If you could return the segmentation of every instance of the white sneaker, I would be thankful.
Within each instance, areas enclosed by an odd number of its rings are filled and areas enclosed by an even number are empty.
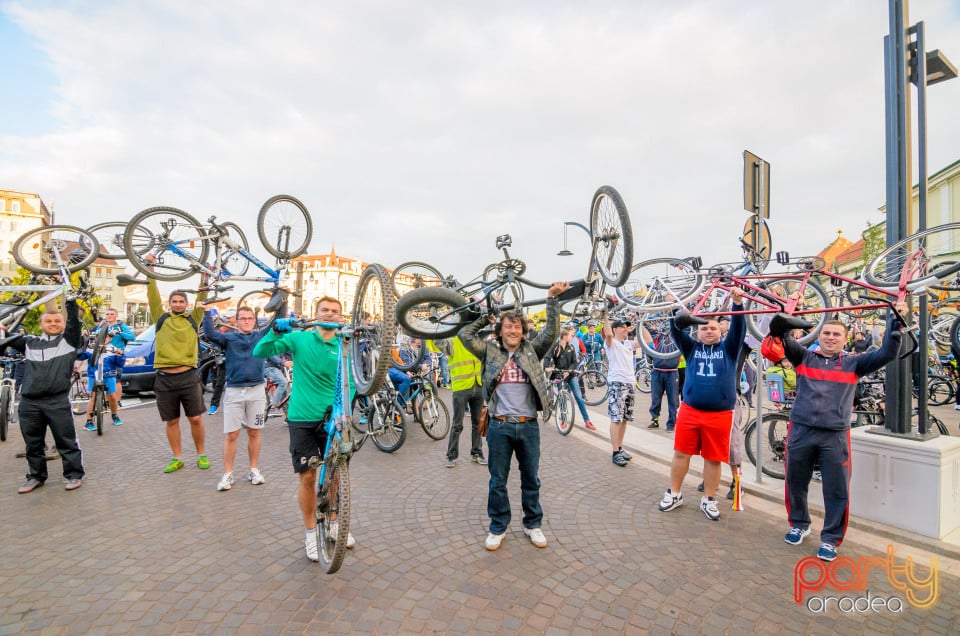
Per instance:
[[[485,544],[485,548],[489,551],[496,551],[500,546],[504,538],[506,533],[505,532],[500,534],[489,533],[486,539]]]
[[[330,536],[335,537],[338,532],[338,522],[334,519],[328,526]],[[352,534],[352,532],[348,532],[346,547],[351,550],[356,544],[356,541]]]
[[[234,482],[232,472],[228,472],[223,475],[217,486],[217,491],[225,491],[231,489]]]
[[[251,468],[245,477],[254,485],[259,485],[265,483],[265,479],[261,473],[258,468]]]
[[[720,516],[720,512],[717,505],[717,501],[713,498],[702,497],[700,507],[707,518],[713,521],[719,520]]]
[[[543,533],[541,528],[529,528],[523,527],[523,533],[529,537],[533,545],[539,548],[545,548],[547,545],[547,541]]]
[[[307,534],[305,543],[306,555],[308,559],[315,562],[319,562],[319,556],[316,532],[312,531]]]
[[[682,505],[683,505],[682,493],[672,493],[669,488],[665,493],[659,505],[659,510],[664,512],[672,510]]]

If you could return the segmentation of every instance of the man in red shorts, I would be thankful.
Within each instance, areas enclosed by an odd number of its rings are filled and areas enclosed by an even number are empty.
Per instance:
[[[678,413],[674,441],[674,455],[671,466],[671,483],[658,507],[664,513],[683,505],[681,486],[688,471],[691,455],[700,454],[704,461],[704,495],[701,500],[700,508],[708,519],[716,521],[720,516],[715,496],[720,480],[722,463],[728,460],[733,410],[736,402],[737,366],[738,355],[745,336],[746,324],[743,314],[733,315],[727,337],[722,338],[720,326],[716,318],[701,319],[680,312],[670,323],[672,337],[687,361],[687,370],[682,391],[683,400]],[[734,311],[742,310],[743,291],[735,288],[731,293]],[[696,341],[688,335],[685,328],[698,324]]]

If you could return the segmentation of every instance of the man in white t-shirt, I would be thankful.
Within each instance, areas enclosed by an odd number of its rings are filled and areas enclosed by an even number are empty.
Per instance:
[[[634,353],[637,342],[626,338],[633,329],[632,323],[619,319],[611,321],[604,321],[602,333],[609,366],[607,375],[608,391],[608,414],[610,418],[610,437],[612,448],[612,461],[616,466],[625,467],[632,456],[621,448],[626,428],[626,423],[633,420],[634,392],[635,377],[634,372]]]

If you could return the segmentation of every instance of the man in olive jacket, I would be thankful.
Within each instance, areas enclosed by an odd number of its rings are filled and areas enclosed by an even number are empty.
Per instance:
[[[542,411],[544,420],[550,417],[549,388],[541,363],[559,333],[559,316],[557,296],[571,286],[565,282],[555,282],[548,291],[546,325],[532,342],[526,339],[527,329],[523,314],[512,311],[502,312],[495,328],[495,340],[486,340],[479,335],[480,330],[491,322],[489,316],[483,316],[462,330],[460,340],[483,363],[482,384],[490,415],[487,437],[489,473],[488,515],[491,521],[485,547],[492,551],[499,548],[511,519],[511,510],[506,486],[511,458],[515,454],[520,468],[524,532],[536,547],[546,547],[547,541],[541,529],[543,513],[539,500],[540,481],[538,475],[540,452],[540,435],[537,412]]]

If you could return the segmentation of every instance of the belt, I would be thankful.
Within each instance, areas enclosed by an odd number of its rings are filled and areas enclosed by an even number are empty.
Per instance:
[[[500,417],[496,416],[492,418],[503,422],[512,423],[524,423],[529,422],[536,421],[537,418],[535,416],[531,417],[523,416],[510,416]]]

